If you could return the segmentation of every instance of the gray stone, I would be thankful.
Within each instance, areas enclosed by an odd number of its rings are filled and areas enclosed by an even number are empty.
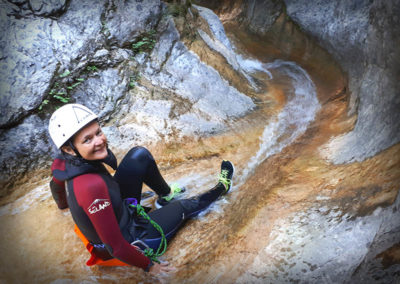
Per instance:
[[[194,5],[192,6],[197,9],[201,17],[205,19],[207,22],[211,31],[211,32],[216,39],[223,44],[226,48],[231,49],[232,47],[230,42],[228,38],[225,33],[225,31],[220,20],[216,14],[211,10],[210,9]]]
[[[28,2],[26,1],[28,0],[10,0],[7,2],[10,2],[14,4],[20,5]]]
[[[25,119],[20,125],[11,129],[4,131],[0,136],[0,165],[0,179],[2,187],[9,181],[23,174],[30,172],[35,168],[44,168],[45,166],[49,166],[50,157],[57,151],[52,145],[49,140],[49,135],[47,131],[47,127],[48,122],[41,119],[36,115],[31,115]]]
[[[127,61],[128,61],[133,64],[134,63],[128,60],[131,60],[133,54],[132,50],[128,49],[125,49],[119,48],[111,51],[110,55],[110,59],[106,63],[110,66],[114,66],[122,62]]]
[[[251,31],[261,34],[263,34],[267,32],[275,22],[282,12],[283,8],[282,2],[278,1],[267,1],[251,0],[246,3],[247,7],[245,17],[245,22],[248,26]]]
[[[8,126],[16,123],[30,111],[38,107],[43,99],[56,70],[57,63],[55,59],[49,36],[53,20],[40,18],[36,19],[26,19],[22,20],[7,18],[3,18],[4,14],[2,14],[1,23],[5,29],[0,38],[0,46],[2,51],[0,65],[0,106],[2,113],[0,120],[0,127]]]
[[[212,49],[216,51],[225,57],[227,61],[232,67],[235,70],[239,70],[239,65],[236,58],[236,55],[233,50],[230,42],[225,33],[224,28],[217,15],[209,9],[194,5],[192,6],[198,10],[200,16],[205,19],[208,24],[212,34],[213,38],[212,38],[204,31],[198,28],[198,33],[206,44]]]
[[[42,16],[48,16],[53,15],[53,16],[61,13],[65,11],[66,5],[66,0],[29,0],[29,3],[32,10],[35,15]]]
[[[400,274],[400,265],[394,263],[388,267],[384,267],[381,254],[394,245],[400,243],[400,194],[393,205],[388,208],[382,210],[380,208],[374,212],[374,217],[382,220],[374,238],[371,243],[367,244],[368,248],[368,252],[361,261],[348,282],[349,283],[395,283],[396,279],[392,277]]]
[[[4,185],[17,176],[25,172],[26,167],[17,168],[22,162],[32,168],[39,167],[45,161],[49,162],[49,150],[52,144],[48,139],[47,128],[47,121],[30,114],[35,112],[55,82],[70,84],[84,71],[87,65],[98,65],[98,71],[85,75],[86,81],[72,91],[70,95],[76,102],[85,104],[92,108],[105,120],[119,109],[118,105],[127,91],[132,64],[118,65],[125,61],[130,61],[133,52],[106,44],[104,26],[101,20],[104,13],[111,22],[109,35],[111,39],[118,39],[121,44],[131,41],[137,35],[154,28],[158,21],[162,4],[158,1],[149,1],[142,3],[135,1],[121,1],[115,4],[116,10],[106,1],[99,1],[94,4],[91,0],[71,0],[66,6],[66,1],[14,1],[18,6],[4,0],[1,0],[0,21],[2,28],[0,40],[0,105],[1,111],[0,128],[14,128],[1,130],[0,137],[2,142],[1,169],[2,167],[1,185]],[[31,145],[42,144],[29,149],[24,141],[37,141]],[[58,76],[66,70],[71,71],[70,75],[64,78]]]
[[[125,110],[128,115],[123,117],[119,120],[118,127],[116,135],[112,134],[109,141],[116,145],[118,149],[130,149],[133,145],[154,143],[163,139],[167,141],[172,132],[172,128],[175,122],[169,118],[173,104],[170,100],[152,100],[146,97],[144,98],[140,98],[141,95],[145,95],[148,91],[141,85],[135,87],[135,100],[129,108]]]
[[[110,115],[116,110],[116,106],[118,102],[124,95],[127,92],[128,88],[129,77],[124,69],[122,68],[117,69],[111,68],[99,72],[95,77],[91,77],[83,83],[79,85],[72,97],[77,101],[75,102],[85,105],[99,115],[103,120],[108,120]]]
[[[156,28],[156,26],[160,18],[160,14],[163,6],[159,0],[139,1],[132,1],[134,0],[127,1],[117,0],[111,5],[114,5],[106,14],[104,25],[108,32],[109,33],[108,38],[111,44],[115,44],[121,47],[127,46],[134,41],[141,34]]]
[[[160,36],[151,54],[151,59],[148,64],[150,64],[149,68],[145,71],[149,74],[153,69],[153,72],[159,72],[169,57],[173,47],[180,38],[179,34],[175,27],[173,20],[167,20],[160,23],[160,28],[163,31]],[[137,58],[138,61],[144,63],[145,58]],[[141,54],[138,55],[141,56]]]
[[[192,104],[191,114],[181,120],[181,126],[189,131],[189,127],[184,127],[185,123],[190,123],[190,127],[194,127],[192,133],[211,133],[222,128],[223,121],[230,117],[237,117],[243,115],[254,107],[254,105],[251,99],[238,91],[224,80],[215,69],[201,62],[198,56],[186,48],[183,43],[177,40],[179,37],[172,21],[169,21],[166,31],[171,35],[167,36],[161,35],[160,39],[163,44],[157,44],[154,49],[151,55],[152,60],[147,62],[144,67],[144,76],[155,85],[172,90],[180,97],[191,102]],[[215,126],[210,128],[210,123]],[[226,101],[231,102],[226,105]],[[202,131],[202,125],[205,125]]]
[[[2,27],[1,31],[3,34],[6,30],[4,23],[5,25],[6,23],[8,15],[9,16],[17,14],[17,16],[20,11],[20,8],[16,5],[18,5],[18,1],[13,1],[1,0],[0,3],[0,21],[2,25],[0,26]]]
[[[353,131],[332,140],[325,146],[321,150],[323,155],[337,163],[361,161],[399,142],[400,138],[400,130],[399,126],[400,116],[400,108],[399,83],[390,71],[381,68],[375,65],[369,65],[366,69],[359,89],[361,95],[357,122]]]
[[[358,115],[357,122],[353,131],[345,135],[332,140],[323,152],[327,159],[337,163],[361,161],[399,142],[400,138],[400,104],[399,95],[400,83],[399,79],[400,52],[398,48],[400,35],[400,3],[394,0],[373,2],[363,1],[329,1],[325,0],[309,1],[299,1],[285,0],[288,15],[332,54],[348,74],[349,78],[349,87],[351,92],[350,115],[357,111]]]
[[[15,4],[13,9],[6,14],[15,16],[18,18],[21,16],[30,16],[34,15],[42,17],[57,17],[66,11],[67,4],[65,0],[9,0],[11,1],[2,0],[1,2],[6,5]]]
[[[275,225],[269,244],[259,254],[246,272],[238,279],[236,283],[396,283],[396,275],[400,270],[400,265],[394,265],[384,271],[380,260],[376,259],[378,254],[400,241],[400,213],[399,209],[400,203],[400,195],[394,204],[386,208],[377,208],[371,215],[354,218],[339,211],[330,210],[329,214],[319,212],[321,203],[304,212],[297,212],[293,214],[291,222],[283,221]]]
[[[16,124],[30,112],[38,108],[48,91],[56,73],[58,64],[65,68],[73,62],[83,58],[85,53],[91,55],[98,46],[97,42],[100,35],[101,25],[100,17],[103,10],[103,5],[93,5],[93,1],[71,1],[68,11],[57,21],[38,17],[17,19],[7,15],[5,11],[1,12],[1,24],[5,28],[1,35],[0,46],[2,51],[0,65],[0,106],[2,113],[0,120],[0,127],[8,127]],[[87,21],[91,22],[89,26]]]
[[[101,32],[102,28],[101,19],[101,15],[104,11],[104,4],[101,2],[97,2],[97,4],[93,6],[93,1],[87,0],[74,0],[69,3],[68,11],[64,14],[56,21],[53,24],[51,28],[51,40],[49,43],[54,51],[54,55],[57,61],[60,62],[62,67],[67,68],[71,65],[73,66],[93,55],[97,49],[101,49],[103,36]]]

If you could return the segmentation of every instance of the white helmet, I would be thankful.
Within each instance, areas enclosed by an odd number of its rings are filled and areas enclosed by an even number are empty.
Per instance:
[[[89,123],[98,118],[96,114],[86,107],[82,105],[78,104],[66,104],[55,111],[52,115],[49,122],[49,132],[51,137],[57,148],[59,148],[81,129]]]

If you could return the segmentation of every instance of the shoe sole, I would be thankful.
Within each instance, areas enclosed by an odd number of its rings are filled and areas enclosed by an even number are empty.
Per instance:
[[[234,165],[230,160],[229,162],[231,163],[233,170],[232,175],[231,182],[229,190],[225,191],[224,195],[225,194],[226,194],[230,191],[232,190],[233,186],[233,179],[235,171],[235,169]]]

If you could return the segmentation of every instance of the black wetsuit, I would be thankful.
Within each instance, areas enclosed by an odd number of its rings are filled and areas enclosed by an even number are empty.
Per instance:
[[[54,160],[52,167],[53,178],[50,185],[53,196],[59,208],[63,209],[69,206],[73,219],[80,230],[94,246],[99,257],[106,259],[114,257],[126,263],[146,269],[153,263],[130,243],[139,239],[153,249],[157,249],[161,241],[161,235],[148,221],[137,215],[135,210],[128,206],[127,198],[135,198],[140,202],[142,187],[144,182],[160,196],[170,194],[170,188],[161,175],[154,159],[149,151],[142,147],[135,147],[128,152],[118,167],[115,157],[111,151],[105,160],[99,161],[89,161],[66,154],[61,155]],[[220,182],[217,186],[203,194],[194,198],[174,201],[159,209],[148,213],[152,220],[159,224],[168,240],[173,236],[186,219],[195,216],[219,197],[226,190]],[[103,162],[116,169],[115,175],[111,176],[104,166]],[[68,186],[65,191],[64,180]]]

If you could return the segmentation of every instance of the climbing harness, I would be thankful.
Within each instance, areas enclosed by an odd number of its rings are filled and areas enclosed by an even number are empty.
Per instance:
[[[130,244],[134,245],[138,243],[139,242],[145,247],[143,251],[143,253],[153,261],[159,263],[158,257],[159,257],[164,254],[167,248],[167,241],[164,233],[162,229],[156,222],[151,219],[145,211],[145,209],[139,204],[138,204],[136,199],[134,198],[128,198],[127,200],[129,204],[130,207],[135,208],[138,215],[149,221],[152,226],[160,233],[161,237],[161,242],[156,252],[142,241],[135,241]]]
[[[159,263],[158,257],[164,254],[167,248],[167,241],[164,233],[161,227],[154,221],[150,218],[143,207],[139,204],[135,198],[127,198],[126,200],[129,206],[136,209],[137,214],[148,220],[161,235],[161,242],[156,252],[151,248],[147,244],[141,240],[137,240],[131,243],[131,245],[139,249],[144,248],[142,252],[153,261]],[[89,242],[79,229],[75,223],[74,230],[75,232],[82,241],[87,249],[91,253],[91,258],[87,261],[86,265],[90,266],[94,265],[109,266],[129,266],[129,264],[123,262],[115,258],[104,260],[97,256],[94,250],[95,246]]]
[[[102,266],[130,266],[130,265],[119,260],[114,258],[104,260],[95,253],[95,246],[88,241],[87,239],[79,229],[75,223],[74,227],[74,231],[84,244],[86,248],[89,252],[90,254],[90,258],[86,263],[87,266],[99,265]]]

